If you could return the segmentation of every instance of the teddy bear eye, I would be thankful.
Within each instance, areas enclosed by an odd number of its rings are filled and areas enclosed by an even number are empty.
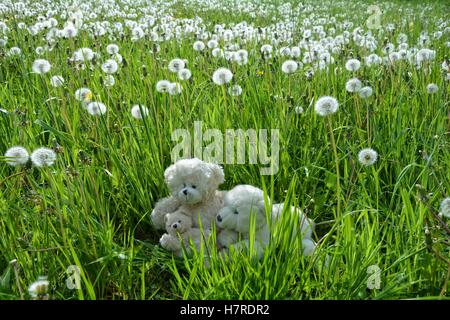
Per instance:
[[[183,188],[187,187],[186,186],[185,182],[184,184],[183,182]]]
[[[191,186],[193,187],[191,188],[196,189],[196,186],[194,185]]]
[[[181,223],[181,220],[178,220],[178,223]]]
[[[235,215],[239,214],[238,210],[236,208],[234,211],[234,214],[237,214]]]

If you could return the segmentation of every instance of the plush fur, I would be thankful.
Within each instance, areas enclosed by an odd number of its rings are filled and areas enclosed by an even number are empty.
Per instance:
[[[209,230],[212,223],[214,223],[217,212],[222,208],[224,192],[218,190],[219,185],[224,182],[224,174],[222,168],[216,164],[208,163],[202,161],[196,158],[180,160],[166,169],[164,175],[166,183],[172,195],[159,201],[158,201],[151,215],[153,225],[158,229],[164,229],[165,225],[164,218],[166,214],[174,212],[182,206],[185,214],[191,216],[194,229],[200,226],[199,219],[204,230]]]
[[[181,206],[178,210],[165,216],[166,232],[160,239],[160,243],[163,248],[172,252],[179,257],[183,257],[183,246],[188,254],[192,253],[190,244],[193,243],[196,249],[199,251],[203,237],[200,228],[193,228],[193,221],[191,216]],[[204,235],[205,239],[209,237],[210,233],[209,230],[204,230]]]
[[[312,238],[313,233],[315,226],[314,221],[306,217],[299,208],[291,206],[290,210],[285,212],[297,215],[299,219],[300,225],[300,230],[293,230],[298,234],[300,233],[302,237],[302,251],[303,255],[308,256],[312,255],[315,252],[316,244]],[[283,212],[284,206],[284,202],[279,204],[274,204],[272,207],[272,219],[278,220]]]
[[[263,257],[264,251],[270,240],[270,232],[267,220],[264,198],[264,194],[262,190],[249,185],[239,185],[226,193],[224,200],[224,206],[217,215],[216,220],[216,224],[223,229],[224,237],[218,236],[218,241],[221,247],[228,248],[232,245],[236,249],[241,250],[249,247],[250,232],[250,223],[251,215],[255,216],[255,242],[254,247],[259,258]],[[314,251],[315,245],[312,236],[314,225],[312,221],[304,216],[299,209],[292,207],[291,213],[297,214],[300,220],[301,230],[303,245],[303,254],[310,255]],[[283,210],[283,203],[272,205],[271,217],[276,222],[279,218]]]

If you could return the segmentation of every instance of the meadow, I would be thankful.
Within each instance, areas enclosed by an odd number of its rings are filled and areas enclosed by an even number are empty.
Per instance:
[[[448,299],[450,271],[450,29],[448,1],[362,1],[190,0],[14,1],[8,0],[0,2],[0,299],[436,299]],[[224,261],[212,251],[210,266],[205,265],[201,254],[178,259],[158,245],[161,232],[154,229],[150,217],[156,201],[170,194],[162,173],[173,161],[171,151],[178,142],[171,139],[174,129],[184,129],[193,133],[195,122],[200,120],[204,129],[279,130],[279,168],[273,175],[261,175],[262,163],[222,164],[225,172],[223,191],[244,183],[264,189],[270,199],[298,206],[317,224],[314,237],[318,245],[312,258],[298,254],[301,243],[292,233],[292,221],[281,221],[263,258],[259,261],[244,252]]]

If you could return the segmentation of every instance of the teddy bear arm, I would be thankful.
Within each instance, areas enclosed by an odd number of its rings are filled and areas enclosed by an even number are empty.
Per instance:
[[[225,248],[230,246],[230,245],[235,243],[238,242],[238,234],[237,232],[232,230],[224,229],[219,232],[217,236],[217,243],[218,243],[220,247]]]
[[[303,239],[302,242],[302,251],[303,255],[307,257],[313,255],[315,251],[317,245],[316,244],[313,240],[309,239]]]
[[[208,230],[203,230],[203,235],[201,229],[197,228],[193,228],[188,231],[184,240],[184,243],[186,248],[190,247],[191,241],[198,252],[199,249],[200,251],[201,243],[204,239],[206,240],[210,235],[210,231]]]
[[[166,233],[165,235],[164,233],[160,240],[160,243],[162,247],[169,251],[175,252],[181,250],[181,245],[180,240],[176,237],[172,235]]]
[[[167,213],[171,213],[177,210],[181,205],[181,203],[175,198],[171,196],[162,199],[157,202],[153,211],[152,212],[151,217],[153,225],[158,229],[165,229],[165,223],[164,218]]]

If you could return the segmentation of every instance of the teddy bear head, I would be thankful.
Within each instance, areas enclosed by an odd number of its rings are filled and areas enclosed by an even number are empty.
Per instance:
[[[211,196],[224,181],[224,175],[223,170],[218,164],[207,163],[196,158],[190,159],[183,159],[176,162],[165,170],[164,176],[167,184],[173,197],[177,198],[181,203],[191,205],[199,203]]]
[[[218,213],[216,217],[216,222],[219,227],[224,229],[233,230],[240,233],[248,233],[250,229],[251,216],[254,215],[257,229],[266,224],[266,213],[264,201],[264,194],[262,190],[249,185],[238,185],[226,193],[224,200],[224,206]]]
[[[166,229],[167,233],[174,236],[178,234],[182,234],[186,232],[192,227],[193,223],[191,216],[187,215],[180,209],[176,211],[165,215],[165,219]]]

